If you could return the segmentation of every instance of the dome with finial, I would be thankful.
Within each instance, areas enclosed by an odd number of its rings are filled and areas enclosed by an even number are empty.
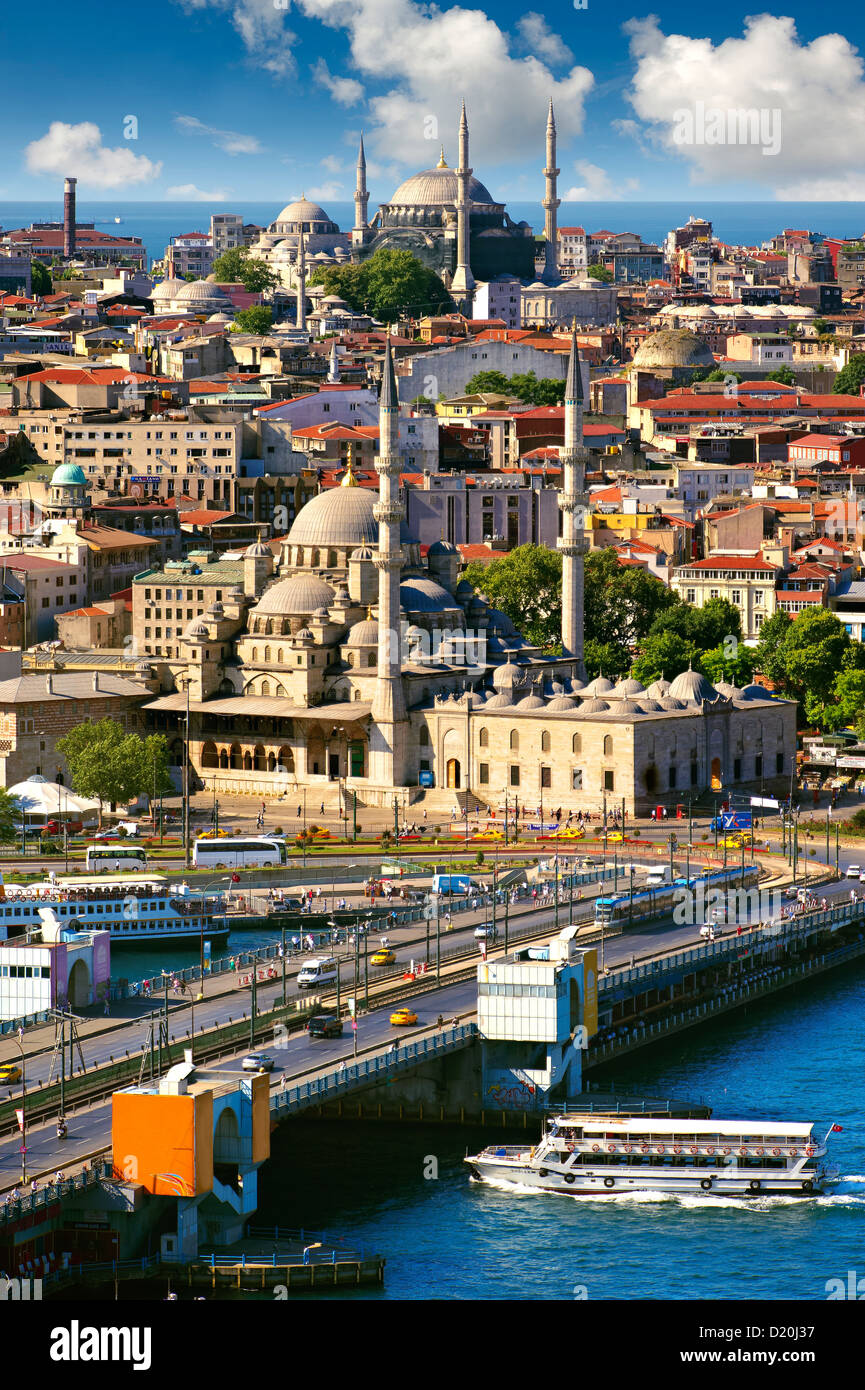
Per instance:
[[[614,691],[613,685],[602,673],[586,686],[583,693],[587,697],[592,698],[606,695]]]
[[[701,672],[694,671],[689,663],[689,669],[677,676],[670,686],[669,696],[675,699],[679,699],[691,704],[700,704],[704,702],[713,702],[718,698],[716,689]]]
[[[246,547],[244,552],[244,556],[255,558],[273,558],[273,554],[269,547],[260,539]]]

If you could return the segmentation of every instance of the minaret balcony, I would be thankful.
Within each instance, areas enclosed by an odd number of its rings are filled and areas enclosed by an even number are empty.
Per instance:
[[[396,501],[388,502],[382,501],[375,504],[373,511],[374,519],[380,523],[390,523],[395,524],[401,522],[404,516],[404,508]]]
[[[373,559],[373,563],[375,568],[381,571],[387,571],[399,569],[403,563],[403,555],[401,550],[389,552],[376,552]]]
[[[590,547],[588,539],[584,536],[580,535],[569,540],[561,539],[557,542],[557,548],[564,557],[576,558],[587,555]]]

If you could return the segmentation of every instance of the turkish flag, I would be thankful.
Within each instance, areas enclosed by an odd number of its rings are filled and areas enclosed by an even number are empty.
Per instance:
[[[232,883],[240,883],[240,877],[237,873],[233,873],[231,876]]]

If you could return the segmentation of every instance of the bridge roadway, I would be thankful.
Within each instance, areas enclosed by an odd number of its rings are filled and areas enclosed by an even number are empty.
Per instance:
[[[464,970],[475,958],[471,955],[447,967],[444,964],[441,988],[430,990],[428,977],[424,991],[415,996],[409,991],[401,1002],[414,1008],[419,1020],[417,1027],[395,1030],[388,1021],[393,1005],[375,1006],[359,1016],[358,1046],[361,1053],[369,1056],[386,1050],[394,1040],[412,1041],[434,1030],[439,1013],[446,1018],[459,1016],[464,1023],[474,1018],[476,1012],[476,984],[473,979],[447,983],[445,970]],[[53,1123],[28,1126],[27,1174],[51,1175],[59,1168],[73,1172],[85,1158],[110,1144],[110,1099],[69,1115],[69,1139],[58,1141]],[[285,1048],[259,1043],[257,1050],[267,1051],[275,1060],[272,1091],[282,1088],[283,1076],[294,1083],[314,1076],[318,1070],[353,1058],[353,1039],[348,1025],[341,1039],[310,1039],[304,1030],[291,1035]],[[644,964],[661,954],[701,943],[698,925],[675,925],[671,921],[641,925],[603,943],[606,970],[628,966],[634,958]],[[83,1040],[88,1069],[123,1055],[125,1050],[141,1051],[143,1001],[127,1001],[137,1007],[138,1016],[119,1025],[111,1024]],[[236,1021],[248,1008],[248,990],[236,988],[196,1004],[196,1033],[233,1018]],[[20,1136],[10,1135],[0,1141],[0,1193],[16,1185],[21,1175]],[[48,1080],[51,1050],[31,1055],[27,1063],[28,1091],[32,1080]],[[169,996],[169,1030],[180,1041],[190,1006]],[[554,909],[528,909],[511,920],[528,919],[540,934],[554,927]],[[258,985],[259,1008],[265,1009],[281,999],[282,978]],[[472,940],[473,923],[489,918],[489,908],[453,928],[447,943]],[[848,896],[851,885],[843,880],[818,889],[828,899]],[[247,1046],[217,1063],[220,1069],[239,1072]],[[419,958],[417,948],[403,942],[396,953],[402,965]],[[567,907],[559,912],[560,927],[567,922]],[[300,997],[293,983],[288,991],[288,999]],[[418,924],[404,929],[403,936],[413,935]],[[20,1086],[10,1088],[10,1095],[20,1095]],[[501,948],[491,950],[490,958],[502,953]],[[344,984],[343,999],[352,991]]]

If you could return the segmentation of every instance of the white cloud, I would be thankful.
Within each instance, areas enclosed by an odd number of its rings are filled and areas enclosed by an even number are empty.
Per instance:
[[[455,5],[445,10],[413,0],[293,0],[294,8],[306,18],[347,34],[354,78],[335,80],[384,84],[388,90],[370,100],[369,153],[416,168],[434,164],[441,141],[450,163],[455,160],[460,101],[466,97],[470,127],[472,164],[477,168],[532,159],[540,166],[544,156],[544,135],[549,99],[554,99],[560,137],[564,143],[582,130],[584,101],[595,80],[585,67],[574,66],[558,79],[537,55],[514,56],[509,36],[484,11]],[[251,57],[263,66],[270,66],[269,49],[258,42],[259,30],[252,23],[247,34],[238,24]],[[185,0],[187,7],[229,9],[231,0]],[[264,0],[240,0],[240,11],[251,9],[259,16]],[[273,35],[271,0],[267,34]],[[284,32],[280,41],[290,45],[291,36]],[[556,36],[546,34],[548,50]]]
[[[550,30],[544,17],[536,12],[527,12],[518,22],[517,28],[526,46],[538,56],[551,63],[563,63],[573,61],[573,54],[561,38]]]
[[[228,13],[234,27],[240,36],[252,62],[277,77],[284,77],[293,73],[296,67],[292,51],[296,36],[284,26],[284,16],[290,5],[290,0],[177,0],[185,10],[200,10],[212,8]]]
[[[328,90],[336,101],[342,105],[349,106],[357,104],[364,97],[364,86],[356,79],[332,75],[325,60],[321,58],[315,65],[312,70],[317,83]]]
[[[865,83],[862,57],[841,33],[824,34],[805,44],[799,40],[794,19],[764,14],[746,19],[742,38],[729,38],[716,45],[707,39],[662,33],[655,16],[625,24],[636,66],[628,99],[656,146],[688,163],[693,183],[751,182],[781,198],[862,197],[861,151],[865,142]],[[763,130],[741,144],[738,124],[724,127],[727,140],[735,129],[736,139],[727,143],[695,142],[691,133],[700,130],[714,141],[721,128],[708,125],[712,112],[762,111]],[[776,154],[764,154],[762,149],[776,147]]]
[[[346,193],[344,186],[333,181],[304,189],[306,196],[309,200],[322,204],[332,201],[339,201],[345,199]]]
[[[263,149],[257,137],[209,126],[194,117],[180,115],[175,118],[175,123],[181,130],[194,134],[202,134],[210,137],[214,145],[229,155],[252,154],[262,153]]]
[[[587,161],[575,161],[574,167],[584,180],[583,186],[575,185],[561,195],[563,202],[590,201],[618,201],[635,192],[640,185],[637,179],[624,179],[613,182],[610,176],[604,169]]]
[[[321,165],[328,173],[337,174],[343,173],[347,165],[337,156],[329,155],[320,160]]]
[[[224,189],[209,191],[199,189],[194,183],[170,186],[165,193],[165,198],[178,201],[223,202],[228,198],[230,191]]]
[[[127,146],[111,149],[103,146],[101,131],[95,123],[85,122],[74,125],[56,121],[51,123],[47,133],[27,146],[25,152],[27,166],[31,173],[78,177],[81,183],[98,188],[119,188],[147,182],[159,177],[162,165],[142,155],[137,155]]]

